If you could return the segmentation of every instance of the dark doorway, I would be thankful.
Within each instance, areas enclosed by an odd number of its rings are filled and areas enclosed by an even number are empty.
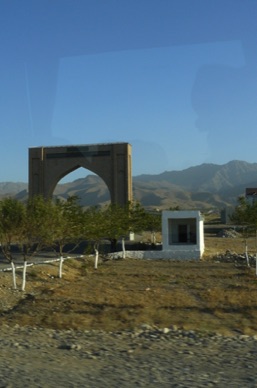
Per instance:
[[[186,243],[188,239],[187,238],[187,225],[185,224],[183,225],[178,225],[178,239],[179,243]]]

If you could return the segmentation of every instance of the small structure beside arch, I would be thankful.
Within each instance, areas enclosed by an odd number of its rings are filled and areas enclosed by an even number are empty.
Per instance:
[[[204,218],[199,210],[181,210],[177,211],[162,211],[162,250],[128,251],[126,257],[138,259],[159,259],[182,260],[199,260],[202,258],[204,251]],[[121,257],[122,252],[117,252],[110,254],[114,258]]]

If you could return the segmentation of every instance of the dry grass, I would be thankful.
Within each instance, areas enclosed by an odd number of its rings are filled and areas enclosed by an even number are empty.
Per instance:
[[[233,239],[209,237],[205,238],[206,250],[203,262],[181,262],[161,260],[125,260],[107,261],[100,264],[98,270],[94,270],[92,258],[65,261],[63,279],[58,279],[58,264],[39,266],[28,268],[27,296],[1,316],[1,323],[60,328],[117,330],[136,327],[143,323],[166,327],[174,325],[188,329],[194,329],[232,335],[236,333],[257,334],[257,279],[254,268],[247,268],[244,262],[240,266],[233,263],[219,263],[212,260],[213,255],[231,250],[240,253],[244,252],[244,238]],[[249,251],[256,249],[254,238],[249,244]],[[11,284],[11,274],[5,274],[3,278]],[[17,275],[21,277],[19,270]]]

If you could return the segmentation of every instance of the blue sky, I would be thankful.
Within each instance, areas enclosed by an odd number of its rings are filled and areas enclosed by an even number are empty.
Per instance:
[[[0,146],[2,165],[0,172],[0,181],[28,181],[28,147],[45,145],[90,144],[112,142],[128,142],[132,144],[133,175],[146,174],[157,174],[164,171],[179,170],[204,163],[223,164],[233,159],[257,162],[256,150],[257,138],[257,2],[252,0],[35,0],[11,1],[0,0],[0,41],[1,45],[0,74],[0,117],[1,139]],[[65,178],[71,180],[84,175],[85,171],[79,171]]]

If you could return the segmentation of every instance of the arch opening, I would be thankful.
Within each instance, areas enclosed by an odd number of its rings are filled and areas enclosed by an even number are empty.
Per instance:
[[[69,197],[76,195],[78,197],[80,205],[85,208],[93,206],[98,206],[102,207],[110,203],[110,192],[108,187],[102,178],[96,174],[89,170],[82,167],[79,167],[67,174],[62,178],[58,182],[53,192],[53,197],[65,200]]]

